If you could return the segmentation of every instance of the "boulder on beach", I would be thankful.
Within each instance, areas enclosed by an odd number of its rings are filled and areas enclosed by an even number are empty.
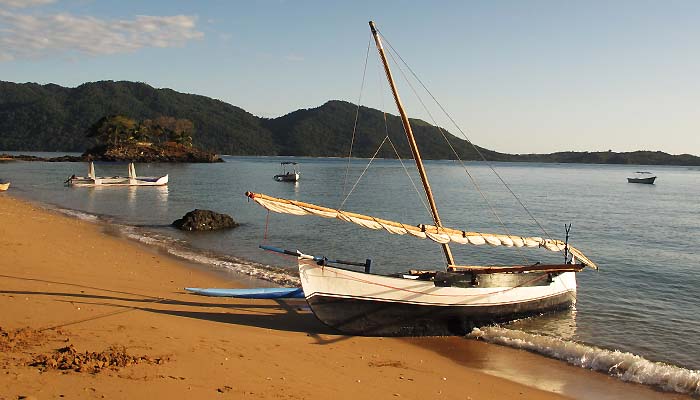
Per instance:
[[[176,220],[171,224],[179,229],[189,231],[209,231],[237,227],[239,224],[235,222],[231,216],[219,213],[209,210],[204,210],[196,209],[185,214],[181,219]]]

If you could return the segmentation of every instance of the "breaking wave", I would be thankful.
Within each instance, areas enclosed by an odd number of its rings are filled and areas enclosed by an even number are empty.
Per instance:
[[[300,279],[289,271],[284,269],[243,259],[206,252],[198,249],[192,249],[186,242],[152,232],[145,232],[133,226],[121,225],[119,229],[123,235],[128,238],[158,249],[178,258],[188,261],[230,271],[266,281],[283,286],[301,286]]]
[[[484,327],[475,329],[467,336],[488,342],[526,350],[564,361],[580,367],[602,372],[625,381],[653,386],[668,391],[692,395],[700,395],[700,371],[687,369],[659,362],[650,361],[640,356],[630,353],[608,350],[558,338],[498,327]]]
[[[56,210],[68,216],[82,220],[90,222],[97,222],[101,219],[96,215],[92,214],[70,209],[59,208]]]
[[[120,224],[108,217],[65,208],[55,208],[61,213],[71,217],[93,223],[106,222],[111,229],[115,229],[120,235],[166,253],[172,256],[191,262],[225,270],[283,286],[302,286],[299,278],[285,269],[234,257],[210,253],[199,249],[193,249],[185,241],[154,232],[142,229],[136,226]]]

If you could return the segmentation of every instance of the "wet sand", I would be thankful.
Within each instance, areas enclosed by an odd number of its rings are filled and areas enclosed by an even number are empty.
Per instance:
[[[155,396],[210,398],[356,399],[369,398],[450,399],[508,399],[611,398],[666,399],[687,397],[662,393],[522,351],[459,338],[374,338],[341,336],[317,321],[302,301],[244,300],[200,297],[184,293],[183,286],[234,287],[243,285],[201,268],[194,268],[125,239],[106,234],[102,226],[71,218],[2,194],[0,202],[0,399],[14,399],[24,395],[39,398],[145,398]],[[70,346],[74,349],[69,363],[56,350]],[[136,356],[116,367],[106,364],[126,355]],[[89,354],[76,361],[75,356],[89,352],[109,354]]]

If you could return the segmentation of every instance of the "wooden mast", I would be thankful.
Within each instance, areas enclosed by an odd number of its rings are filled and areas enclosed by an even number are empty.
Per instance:
[[[435,226],[439,227],[443,227],[437,209],[417,145],[412,130],[409,120],[405,112],[396,87],[393,78],[381,41],[373,21],[369,21],[369,25],[377,46],[378,51],[399,112],[419,174],[429,203]],[[448,265],[454,265],[454,259],[448,244],[442,244],[443,251]]]

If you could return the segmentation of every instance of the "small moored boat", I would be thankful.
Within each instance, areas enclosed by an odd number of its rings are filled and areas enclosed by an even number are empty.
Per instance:
[[[654,184],[656,176],[650,172],[646,171],[638,171],[631,177],[627,177],[628,183]]]
[[[298,166],[297,168],[298,163],[294,162],[287,161],[285,162],[281,162],[282,170],[282,174],[275,175],[274,178],[276,181],[283,182],[297,182],[300,177]]]
[[[0,191],[4,191],[8,190],[10,186],[10,182],[5,182],[7,183],[0,183]]]
[[[84,177],[79,177],[74,175],[68,178],[65,183],[70,186],[88,187],[107,186],[162,186],[167,185],[169,179],[167,174],[159,177],[140,177],[136,175],[135,167],[133,163],[129,163],[128,170],[130,174],[126,177],[119,176],[109,177],[98,177],[96,176],[93,162],[90,162],[89,167],[88,176]]]

